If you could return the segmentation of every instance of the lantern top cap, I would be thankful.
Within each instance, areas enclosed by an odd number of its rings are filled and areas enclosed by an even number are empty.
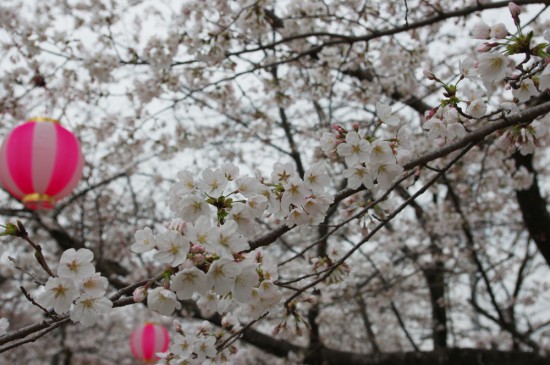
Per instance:
[[[46,117],[36,117],[30,119],[29,122],[48,122],[56,124],[60,124],[61,123],[57,120],[52,118]]]

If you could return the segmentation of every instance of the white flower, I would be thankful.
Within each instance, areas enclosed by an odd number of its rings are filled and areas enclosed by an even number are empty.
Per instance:
[[[437,118],[430,118],[424,125],[424,129],[428,129],[428,136],[430,140],[434,141],[438,139],[445,139],[447,134],[447,130],[442,120]]]
[[[7,333],[7,329],[9,326],[9,321],[5,318],[0,318],[0,336],[1,336]]]
[[[112,306],[112,302],[108,299],[101,296],[98,297],[87,294],[85,294],[76,300],[74,308],[71,310],[70,317],[73,322],[80,322],[84,326],[89,326],[95,324],[100,314],[108,313]]]
[[[197,362],[202,362],[208,357],[212,358],[216,356],[217,352],[215,344],[216,344],[216,338],[212,336],[205,336],[203,337],[199,337],[194,344],[194,351],[197,356]]]
[[[477,119],[483,117],[485,114],[487,110],[487,106],[482,100],[476,99],[472,101],[471,101],[467,109],[467,114]]]
[[[170,289],[175,292],[178,298],[182,300],[191,298],[194,292],[198,292],[202,295],[206,295],[207,291],[207,285],[206,274],[202,271],[195,267],[184,269],[177,273],[171,280]]]
[[[413,138],[412,137],[412,132],[410,128],[406,125],[403,125],[398,131],[397,135],[397,139],[399,146],[411,150],[413,149],[413,144],[411,141],[415,139]]]
[[[214,240],[215,230],[210,221],[210,219],[205,216],[200,216],[193,225],[189,227],[186,233],[186,237],[190,240],[189,241],[195,244],[199,244],[205,247],[212,244],[213,240]]]
[[[508,67],[508,58],[500,53],[484,53],[479,56],[478,72],[480,76],[484,81],[489,83],[494,81],[498,81],[504,78],[506,74]]]
[[[251,297],[252,289],[259,284],[259,276],[257,272],[256,267],[252,265],[247,265],[235,278],[234,287],[232,291],[233,297],[236,300],[242,303],[246,303],[251,301]]]
[[[366,162],[368,158],[369,154],[369,150],[370,144],[366,139],[362,139],[357,132],[353,131],[349,131],[346,136],[346,143],[342,143],[338,145],[337,149],[337,153],[341,156],[345,158],[346,163],[350,166],[360,163]]]
[[[295,208],[290,211],[285,222],[288,227],[292,227],[295,225],[301,225],[308,224],[309,222],[309,217],[302,207],[299,208]]]
[[[412,158],[412,153],[408,149],[400,148],[396,150],[396,160],[399,165],[403,166],[410,162]]]
[[[221,259],[214,261],[211,265],[207,274],[207,288],[212,288],[218,294],[222,296],[228,294],[231,290],[233,286],[235,277],[239,274],[240,268],[239,270],[238,264],[231,260],[222,258]]]
[[[91,250],[82,248],[77,251],[72,248],[67,250],[62,254],[57,271],[58,276],[71,278],[75,280],[80,280],[91,275],[96,271],[91,261],[93,260],[93,253]]]
[[[291,204],[295,206],[300,206],[304,203],[307,196],[311,194],[311,192],[306,186],[304,182],[300,178],[296,177],[289,180],[288,184],[284,184],[284,192],[281,201],[281,208],[284,212],[288,212]]]
[[[472,37],[476,39],[489,39],[491,30],[490,26],[485,23],[480,21],[473,26],[472,31]]]
[[[200,311],[203,316],[208,317],[212,316],[217,310],[218,306],[218,301],[219,303],[218,297],[213,291],[209,291],[206,295],[201,297],[197,302],[197,305]]]
[[[161,263],[169,264],[174,267],[179,265],[185,261],[190,248],[190,244],[187,238],[186,238],[176,231],[168,231],[157,235],[157,247],[159,251],[155,253],[154,258]]]
[[[83,293],[94,296],[100,296],[104,295],[108,286],[108,282],[107,278],[101,276],[100,273],[95,273],[90,276],[80,281],[79,286],[80,289]]]
[[[256,196],[249,198],[246,204],[250,209],[252,214],[259,217],[263,214],[266,209],[268,205],[268,199],[266,196],[260,195],[256,195]]]
[[[336,143],[337,139],[335,134],[334,133],[324,132],[320,140],[320,146],[323,152],[328,156],[333,155],[336,149]]]
[[[182,219],[192,222],[201,216],[210,214],[210,208],[204,199],[195,195],[188,195],[170,206],[172,210],[179,214]]]
[[[252,298],[255,302],[248,306],[248,314],[253,317],[258,317],[267,310],[271,307],[279,303],[282,297],[281,293],[277,286],[270,281],[265,281],[260,284],[259,288],[254,288],[252,292]]]
[[[74,299],[75,299],[80,295],[77,285],[73,279],[66,277],[54,278],[56,277],[50,277],[45,285],[45,291],[38,295],[37,302],[46,307],[53,306],[54,311],[59,314],[63,314],[69,311],[71,305]]]
[[[324,192],[325,188],[329,186],[330,180],[328,175],[326,174],[323,162],[318,162],[313,165],[305,171],[304,178],[304,182],[307,188],[311,189],[313,192],[317,193]]]
[[[202,179],[197,181],[197,186],[199,190],[213,197],[218,197],[222,195],[224,190],[227,185],[228,181],[223,171],[218,169],[216,170],[209,169],[205,169],[202,173]]]
[[[245,250],[249,248],[247,241],[238,233],[238,226],[236,222],[232,220],[228,220],[224,225],[215,228],[216,233],[214,237],[212,246],[214,251],[223,257],[232,258],[234,253],[237,253]]]
[[[450,141],[464,137],[467,133],[463,125],[462,124],[457,122],[458,123],[454,123],[447,125],[447,140]]]
[[[543,36],[545,40],[550,42],[550,30],[545,30],[543,34]]]
[[[169,351],[177,355],[183,360],[188,359],[193,352],[194,348],[194,342],[191,338],[184,336],[180,334],[176,334],[172,340],[172,344],[170,346]]]
[[[476,75],[476,69],[474,66],[474,61],[473,59],[468,57],[469,58],[464,59],[459,62],[459,69],[461,74],[466,78],[471,78]]]
[[[368,189],[374,189],[374,177],[369,172],[366,168],[360,165],[356,165],[343,171],[343,176],[348,179],[348,187],[351,189],[356,189],[362,184]]]
[[[392,164],[381,165],[378,169],[377,180],[380,188],[385,189],[389,188],[393,182],[403,174],[404,169],[399,164],[394,163]]]
[[[235,165],[232,163],[224,163],[221,167],[220,169],[223,174],[228,181],[232,181],[236,180],[239,176],[239,168]]]
[[[176,174],[179,181],[174,184],[170,189],[170,194],[171,194],[177,197],[182,197],[186,195],[191,193],[197,189],[195,182],[193,173],[187,170],[183,171],[180,171]]]
[[[277,162],[273,166],[273,170],[271,174],[272,179],[274,184],[283,184],[288,182],[291,177],[297,176],[291,163],[286,163],[284,164]]]
[[[263,187],[263,186],[257,178],[249,176],[244,176],[246,177],[241,177],[236,180],[237,191],[246,197],[251,197],[256,195],[260,193]]]
[[[519,102],[524,102],[528,100],[533,96],[537,95],[538,93],[533,81],[530,79],[526,79],[521,82],[519,89],[512,89],[512,93],[514,97],[518,99]]]
[[[181,309],[181,304],[177,300],[175,293],[162,287],[158,287],[148,291],[147,301],[147,305],[149,309],[153,310],[163,315],[171,315],[175,309]]]
[[[394,115],[392,115],[392,111],[390,106],[387,104],[382,103],[377,101],[376,106],[376,112],[381,121],[388,125],[393,126],[398,126],[400,122],[400,120],[398,116]]]
[[[374,165],[381,165],[391,163],[395,163],[395,158],[393,154],[392,148],[390,146],[387,141],[376,140],[371,144],[370,159],[370,163]]]
[[[145,229],[136,231],[135,235],[134,233],[135,242],[130,248],[133,252],[138,253],[142,253],[147,252],[155,248],[156,242],[152,230],[147,227]]]
[[[254,220],[255,217],[251,208],[247,205],[243,203],[237,202],[232,204],[232,207],[228,218],[233,221],[237,223],[238,227],[238,232],[244,235],[249,236],[253,236],[255,233],[256,223]]]
[[[492,26],[490,32],[490,37],[493,38],[500,39],[504,39],[508,35],[508,31],[504,23],[499,23],[497,24]]]

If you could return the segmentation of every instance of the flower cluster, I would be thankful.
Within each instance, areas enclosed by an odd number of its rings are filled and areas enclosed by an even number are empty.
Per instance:
[[[225,346],[218,351],[219,344],[225,344],[231,335],[234,335],[241,327],[237,320],[233,317],[229,315],[222,318],[222,327],[218,329],[214,328],[209,322],[203,321],[193,333],[185,333],[179,321],[175,320],[174,325],[176,333],[167,352],[160,354],[160,360],[157,364],[211,364],[224,363],[228,361],[231,354],[234,354],[237,350],[233,345]]]
[[[472,30],[472,36],[477,39],[490,40],[479,47],[478,51],[482,53],[479,57],[476,68],[478,75],[488,90],[492,90],[497,82],[505,80],[512,91],[514,97],[519,102],[526,102],[533,96],[549,88],[550,70],[545,70],[550,56],[547,52],[548,43],[542,42],[535,45],[533,32],[524,32],[520,21],[521,7],[511,2],[509,7],[511,15],[517,28],[515,34],[510,33],[504,24],[500,23],[490,26],[482,22],[475,24]],[[508,56],[523,55],[524,59],[516,65],[513,59]],[[550,40],[550,36],[547,32],[543,35],[546,41]]]
[[[249,305],[252,313],[260,315],[280,300],[281,296],[273,281],[278,278],[275,264],[264,257],[260,249],[246,253],[241,250],[249,247],[243,236],[237,234],[237,224],[232,221],[220,226],[209,226],[206,217],[202,217],[193,224],[189,224],[183,233],[172,229],[154,236],[149,228],[137,231],[135,235],[136,241],[131,248],[135,253],[155,249],[154,258],[158,261],[169,265],[164,285],[153,288],[138,288],[134,294],[135,301],[140,301],[147,298],[148,307],[164,315],[171,315],[174,310],[182,308],[179,300],[191,299],[194,294],[200,297],[199,302],[204,311],[224,313],[233,301]]]
[[[446,143],[462,138],[467,134],[466,130],[461,122],[461,117],[455,107],[446,106],[429,111],[426,116],[426,121],[424,124],[424,129],[428,130],[428,138],[438,146],[442,146]]]
[[[304,177],[301,178],[291,164],[275,163],[271,175],[271,182],[251,176],[240,176],[238,168],[229,163],[216,170],[207,169],[202,172],[202,178],[197,179],[191,171],[178,172],[178,180],[171,192],[171,209],[187,222],[192,222],[204,230],[208,230],[208,221],[204,219],[198,223],[200,217],[208,217],[214,211],[216,215],[216,223],[224,228],[217,228],[228,234],[253,236],[256,231],[255,218],[260,218],[266,211],[278,219],[284,219],[289,227],[296,225],[313,225],[321,223],[324,218],[324,214],[332,202],[332,197],[324,191],[330,183],[322,164],[315,164],[305,171]],[[234,236],[231,244],[236,245],[230,249],[237,252],[247,249],[246,242],[241,238]],[[219,246],[210,247],[219,251]]]
[[[504,150],[509,154],[513,153],[517,149],[523,155],[532,154],[537,146],[539,140],[547,134],[547,127],[539,121],[535,121],[527,126],[514,126],[505,130],[497,140],[497,146]]]
[[[77,251],[73,249],[68,249],[62,255],[57,270],[57,277],[50,277],[45,285],[45,291],[39,294],[37,302],[45,307],[52,307],[56,314],[70,313],[70,317],[73,322],[79,322],[85,326],[93,325],[101,314],[109,312],[112,307],[112,302],[104,297],[108,284],[108,279],[95,272],[95,268],[92,263],[93,257],[92,251],[82,248]]]
[[[180,300],[185,300],[193,297],[198,298],[197,304],[206,316],[215,312],[226,313],[236,303],[247,305],[247,314],[253,317],[259,316],[281,301],[281,294],[274,282],[278,277],[276,264],[262,254],[260,249],[247,253],[234,251],[245,247],[246,241],[236,233],[237,227],[234,221],[226,222],[223,226],[207,228],[206,217],[201,217],[193,224],[189,224],[183,233],[172,229],[155,236],[149,228],[135,232],[136,243],[131,248],[136,252],[145,252],[154,248],[154,258],[163,263],[169,264],[163,285],[153,288],[149,285],[136,289],[133,296],[136,302],[146,299],[149,308],[163,315],[170,315],[177,309],[181,308]],[[184,360],[191,356],[198,362],[218,356],[215,345],[220,338],[208,335],[203,331],[194,337],[181,334],[176,337],[165,359],[168,363],[171,359]]]
[[[394,181],[402,175],[404,170],[402,166],[410,161],[411,153],[401,142],[401,136],[407,131],[407,127],[402,127],[397,134],[397,138],[390,140],[376,140],[370,136],[361,134],[358,125],[354,125],[353,129],[349,131],[341,126],[334,126],[334,133],[325,132],[321,139],[321,147],[328,156],[335,154],[343,158],[347,166],[342,175],[348,179],[348,187],[354,189],[362,185],[369,189],[388,189]],[[377,112],[382,123],[395,127],[399,125],[399,118],[391,113],[391,109],[387,104],[377,103]]]

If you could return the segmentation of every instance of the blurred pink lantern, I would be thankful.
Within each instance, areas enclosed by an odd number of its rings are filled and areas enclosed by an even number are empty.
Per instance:
[[[15,128],[5,139],[0,150],[0,182],[9,193],[22,202],[30,209],[50,209],[60,199],[70,194],[78,183],[82,175],[83,159],[78,141],[72,133],[60,125],[58,121],[50,118],[34,118]]]
[[[151,362],[158,360],[158,358],[154,354],[167,351],[169,344],[169,335],[167,330],[162,326],[151,323],[147,323],[142,326],[135,328],[131,335],[130,342],[131,350],[135,358],[144,362],[144,363]]]

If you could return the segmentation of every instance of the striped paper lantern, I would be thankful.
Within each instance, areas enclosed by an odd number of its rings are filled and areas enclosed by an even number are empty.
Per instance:
[[[82,175],[83,159],[78,141],[72,133],[60,125],[58,121],[50,118],[34,118],[15,128],[3,142],[0,152],[0,182],[9,193],[22,202],[30,209],[48,209],[53,208],[55,202],[71,193],[78,183]]]
[[[147,323],[144,325],[136,328],[132,333],[130,340],[130,348],[135,358],[144,362],[151,362],[159,359],[154,354],[167,351],[169,344],[169,335],[167,330],[162,326],[151,323]]]

